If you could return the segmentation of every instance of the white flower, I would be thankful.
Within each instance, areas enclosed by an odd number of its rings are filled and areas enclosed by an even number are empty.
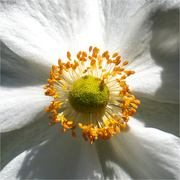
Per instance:
[[[0,30],[2,66],[0,115],[2,138],[2,164],[1,179],[8,179],[65,179],[70,178],[99,179],[179,179],[179,158],[180,142],[178,136],[178,62],[178,16],[179,6],[178,1],[90,1],[55,1],[43,2],[10,1],[0,1],[1,10],[0,15]],[[44,109],[53,101],[51,97],[44,96],[43,86],[47,84],[46,80],[49,76],[50,67],[57,62],[58,58],[66,59],[66,52],[70,51],[74,58],[79,50],[86,51],[90,45],[99,47],[102,52],[109,49],[110,55],[118,51],[124,61],[129,60],[128,68],[137,72],[127,79],[127,84],[141,103],[135,116],[131,117],[128,123],[130,128],[127,132],[118,133],[108,141],[97,140],[93,145],[84,141],[80,133],[74,139],[69,132],[61,133],[61,126],[57,124],[50,127],[48,116]]]

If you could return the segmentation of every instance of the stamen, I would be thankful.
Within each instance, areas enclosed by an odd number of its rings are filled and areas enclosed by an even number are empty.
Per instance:
[[[71,61],[71,54],[68,50],[67,54],[67,58]]]
[[[62,127],[62,131],[71,130],[74,138],[76,137],[75,131],[77,126],[82,130],[82,136],[86,142],[89,138],[91,144],[100,137],[104,140],[107,140],[114,136],[116,133],[126,129],[126,124],[129,120],[129,116],[133,116],[138,108],[137,104],[141,102],[135,98],[126,82],[126,78],[135,73],[135,71],[127,70],[124,67],[130,62],[126,61],[121,64],[121,57],[117,52],[110,56],[108,51],[103,52],[101,56],[99,48],[90,46],[88,54],[84,51],[79,51],[76,58],[73,62],[70,51],[67,52],[67,57],[68,61],[65,63],[60,59],[58,59],[58,66],[53,65],[50,74],[50,78],[47,79],[49,85],[44,86],[45,91],[45,95],[54,97],[54,101],[52,101],[50,106],[45,109],[45,111],[53,114],[48,118],[52,120],[51,125],[61,122]],[[105,92],[101,90],[105,88]],[[97,78],[98,82],[95,82]]]

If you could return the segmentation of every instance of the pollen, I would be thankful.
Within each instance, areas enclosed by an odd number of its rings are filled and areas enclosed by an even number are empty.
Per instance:
[[[67,60],[62,61],[60,58],[58,61],[58,65],[53,65],[50,71],[50,78],[47,79],[49,85],[44,86],[46,96],[51,96],[53,99],[49,107],[44,110],[52,115],[48,116],[51,121],[49,125],[53,125],[57,123],[61,123],[63,133],[67,130],[72,132],[72,137],[76,138],[76,131],[82,131],[82,136],[85,141],[89,140],[91,144],[100,138],[103,140],[108,140],[116,134],[127,128],[127,124],[131,116],[135,114],[140,101],[136,99],[126,82],[126,78],[127,78],[136,72],[132,70],[125,70],[125,66],[130,62],[126,61],[121,62],[121,57],[118,52],[110,55],[108,50],[100,54],[100,48],[90,46],[88,53],[84,51],[79,51],[77,54],[76,59],[73,60],[69,51],[67,53]]]

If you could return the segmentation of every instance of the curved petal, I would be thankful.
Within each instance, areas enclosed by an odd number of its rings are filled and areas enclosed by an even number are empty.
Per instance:
[[[127,60],[131,60],[127,57],[135,57],[143,51],[147,49],[147,44],[151,39],[151,31],[149,31],[152,25],[152,20],[155,19],[150,19],[157,9],[161,9],[162,10],[167,11],[172,8],[178,8],[179,4],[178,5],[178,0],[168,1],[135,1],[131,0],[127,1],[115,0],[117,1],[111,0],[106,1],[102,0],[100,4],[101,20],[102,24],[104,27],[104,37],[107,50],[108,49],[114,53],[114,51],[119,51]]]
[[[179,64],[179,51],[178,47],[179,41],[178,35],[179,37],[179,20],[178,9],[173,9],[165,12],[160,9],[156,11],[150,19],[153,23],[149,31],[152,33],[150,41],[147,45],[147,50],[143,50],[143,48],[139,48],[143,51],[135,56],[135,61],[131,62],[128,68],[134,69],[138,73],[134,75],[133,83],[135,81],[133,89],[135,91],[142,94],[144,96],[154,99],[158,101],[178,103],[179,89],[179,68],[178,70]],[[133,49],[136,51],[138,49]],[[133,77],[128,78],[132,79]],[[133,45],[137,44],[137,42]]]
[[[90,144],[83,141],[82,137],[73,139],[70,133],[63,133],[60,135],[58,135],[52,139],[26,151],[21,154],[11,161],[1,172],[1,177],[4,179],[14,178],[25,179],[65,179],[69,178],[74,179],[102,179],[103,177],[101,167],[97,157],[97,154],[95,150],[95,146]]]
[[[138,3],[133,1],[103,1],[103,8],[105,27],[105,33],[107,49],[111,49],[112,52],[117,51],[121,54],[123,60],[128,60],[130,63],[128,68],[135,70],[138,74],[131,77],[130,78],[135,85],[132,90],[137,91],[147,97],[166,102],[178,102],[178,81],[179,73],[178,68],[179,60],[178,62],[179,53],[178,49],[179,39],[179,12],[179,5],[178,1],[138,1]],[[142,76],[141,74],[142,69]]]
[[[120,48],[120,45],[122,45],[122,42],[125,31],[124,27],[125,28],[134,14],[136,14],[137,10],[141,7],[147,2],[143,1],[138,1],[138,3],[132,0],[127,1],[115,0],[117,1],[111,0],[101,0],[100,3],[99,7],[99,11],[101,15],[101,23],[103,27],[103,31],[105,48],[107,48],[112,54],[116,51],[122,51],[122,48]]]
[[[44,94],[43,87],[41,86],[32,87],[12,88],[7,88],[1,87],[0,92],[1,90],[0,97],[1,100],[0,105],[0,114],[1,132],[6,132],[12,130],[18,129],[26,125],[42,116],[45,112],[45,108],[49,105],[52,99],[53,98],[47,97]]]
[[[101,163],[105,178],[112,178],[114,177],[118,179],[128,178],[135,179],[179,179],[179,158],[180,142],[179,138],[168,133],[163,132],[152,128],[138,128],[131,128],[128,132],[124,133],[120,133],[106,142],[102,141],[97,142],[96,146]],[[111,169],[108,167],[111,166]]]
[[[23,128],[1,134],[1,168],[2,168],[6,165],[15,157],[24,151],[29,149],[47,140],[60,133],[61,127],[57,125],[53,126],[50,126],[49,123],[51,122],[48,118],[49,114],[47,113],[41,117],[41,118],[34,122],[33,122],[27,126],[23,127]]]
[[[2,86],[11,87],[18,87],[31,86],[38,85],[47,83],[46,79],[49,77],[49,73],[50,67],[48,67],[44,65],[29,61],[26,61],[8,48],[4,43],[1,43],[1,84]]]
[[[140,100],[142,102],[141,103],[138,107],[136,114],[132,117],[136,119],[136,120],[144,123],[144,126],[149,127],[153,127],[159,129],[163,131],[168,132],[177,136],[179,136],[179,104],[164,103],[155,101],[149,99],[136,96],[136,98]]]
[[[1,3],[0,22],[1,20],[0,35],[0,39],[12,50],[20,56],[26,59],[43,64],[49,65],[56,64],[59,58],[66,59],[66,50],[73,50],[76,54],[79,46],[81,48],[88,45],[88,48],[92,43],[97,44],[100,40],[100,33],[96,33],[100,31],[100,29],[97,18],[98,10],[98,5],[97,1],[92,2],[87,0],[77,1],[64,1],[48,1],[44,2],[40,1],[33,2],[25,1],[19,1],[15,3],[11,4],[5,2]]]
[[[132,90],[134,94],[138,94],[141,97],[146,97],[152,99],[159,100],[159,96],[155,96],[155,95],[159,88],[160,89],[163,84],[161,77],[161,74],[163,70],[162,67],[157,66],[156,64],[152,62],[151,57],[147,54],[140,58],[139,57],[139,62],[135,62],[133,63],[137,65],[136,66],[135,68],[130,65],[126,68],[130,70],[135,70],[136,73],[131,76],[127,78],[127,83],[129,86],[130,90]],[[147,63],[143,65],[140,63],[145,60],[147,60]],[[164,98],[162,101],[168,101],[169,99]],[[165,94],[166,93],[166,89],[164,89]],[[171,94],[171,96],[170,99],[172,96]],[[139,67],[138,65],[139,63]]]

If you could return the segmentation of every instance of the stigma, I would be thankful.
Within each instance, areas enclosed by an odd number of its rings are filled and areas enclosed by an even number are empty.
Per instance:
[[[75,131],[79,129],[82,130],[82,136],[86,142],[89,138],[91,144],[99,138],[105,140],[109,139],[126,127],[126,125],[129,120],[129,116],[133,116],[138,108],[137,104],[140,104],[140,101],[136,99],[126,82],[127,77],[135,73],[133,70],[125,70],[125,66],[130,62],[126,61],[121,63],[121,56],[116,52],[111,57],[108,51],[106,51],[100,54],[100,49],[90,46],[88,53],[84,51],[79,51],[75,60],[73,60],[69,51],[67,53],[67,57],[68,61],[64,62],[60,59],[58,61],[58,65],[53,65],[50,71],[50,78],[46,79],[50,85],[44,86],[46,96],[52,96],[54,100],[51,103],[45,110],[47,112],[52,114],[48,118],[52,120],[49,125],[53,125],[60,122],[62,126],[62,131],[71,130],[73,137],[77,137]]]

